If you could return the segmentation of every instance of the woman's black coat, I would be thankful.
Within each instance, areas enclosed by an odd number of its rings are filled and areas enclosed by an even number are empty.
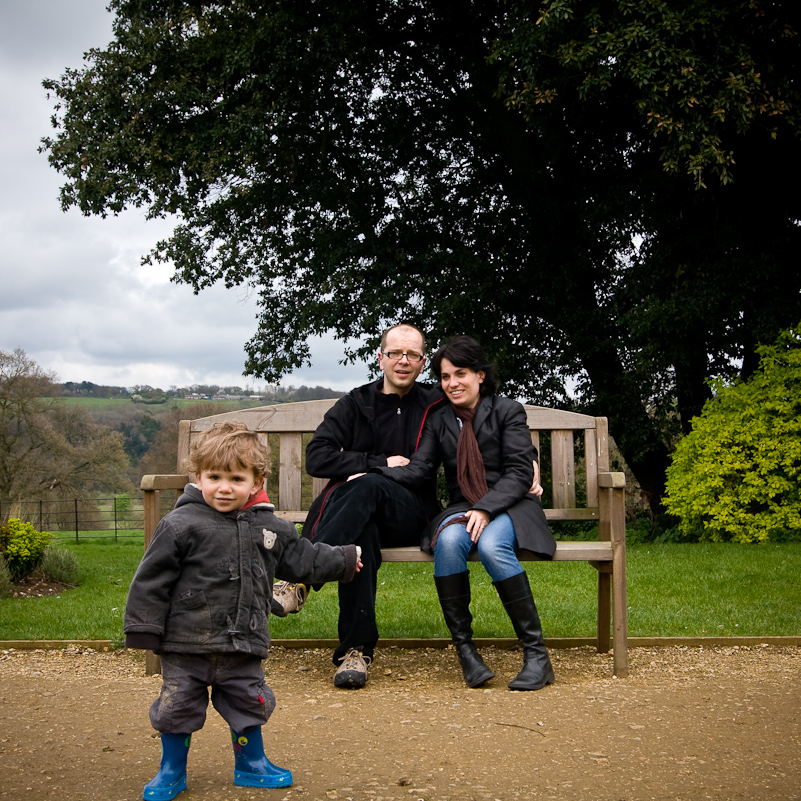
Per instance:
[[[486,471],[486,479],[489,490],[476,504],[469,504],[463,496],[458,485],[456,465],[457,443],[460,431],[459,422],[450,403],[431,413],[424,428],[420,444],[407,466],[373,468],[372,472],[378,472],[411,489],[431,479],[440,463],[444,466],[450,497],[450,505],[432,521],[424,535],[422,549],[430,551],[431,538],[446,515],[470,509],[486,511],[492,518],[504,512],[509,514],[513,522],[518,548],[533,552],[543,558],[551,559],[557,545],[549,529],[539,498],[529,493],[533,478],[532,461],[536,456],[522,404],[504,397],[491,396],[480,399],[473,426]]]

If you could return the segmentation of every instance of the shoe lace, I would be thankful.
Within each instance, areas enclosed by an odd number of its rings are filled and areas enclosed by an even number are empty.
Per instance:
[[[361,652],[356,649],[350,649],[341,660],[342,664],[339,670],[349,670],[353,669],[366,671],[372,661],[372,658],[368,656],[364,656]]]
[[[303,593],[303,589],[302,585],[281,580],[274,583],[273,592],[274,595],[289,595],[294,594],[302,597]]]

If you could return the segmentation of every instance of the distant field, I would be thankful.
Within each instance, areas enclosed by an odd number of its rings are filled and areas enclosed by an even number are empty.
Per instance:
[[[85,397],[62,397],[58,399],[67,404],[84,406],[90,408],[98,408],[115,405],[117,406],[129,404],[133,405],[129,399],[114,399]]]
[[[170,398],[166,402],[158,404],[135,403],[129,399],[113,399],[86,397],[64,397],[60,399],[69,404],[84,406],[89,409],[96,409],[108,407],[118,408],[122,405],[141,410],[148,409],[155,410],[189,406],[205,402],[212,403],[211,401],[193,400],[174,398]],[[213,401],[213,403],[232,409],[252,408],[262,405],[269,405],[269,401],[264,402],[256,401]]]

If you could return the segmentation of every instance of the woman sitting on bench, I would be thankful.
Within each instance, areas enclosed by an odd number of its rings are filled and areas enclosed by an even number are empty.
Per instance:
[[[435,555],[435,582],[445,621],[450,631],[467,685],[476,688],[496,675],[483,661],[472,640],[468,556],[476,550],[498,593],[524,650],[523,667],[508,686],[515,690],[538,690],[555,680],[528,578],[516,554],[519,549],[531,551],[543,558],[552,559],[556,546],[537,495],[531,491],[535,453],[522,404],[495,394],[494,365],[488,364],[477,340],[460,335],[441,347],[432,358],[432,370],[450,403],[434,411],[426,423],[418,449],[407,466],[372,468],[411,489],[429,479],[443,463],[450,496],[449,506],[429,525],[421,547]]]

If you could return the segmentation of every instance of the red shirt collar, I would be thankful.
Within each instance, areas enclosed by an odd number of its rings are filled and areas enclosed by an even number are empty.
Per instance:
[[[254,505],[261,503],[270,503],[270,500],[265,490],[262,488],[245,503],[241,509],[244,510]]]

